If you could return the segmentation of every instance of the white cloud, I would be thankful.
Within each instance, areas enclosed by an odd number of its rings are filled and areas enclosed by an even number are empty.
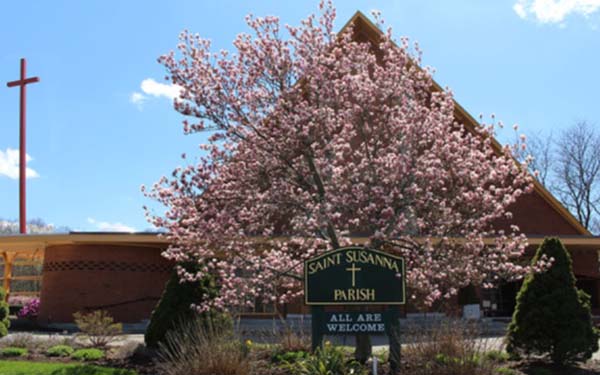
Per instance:
[[[525,19],[527,15],[524,6],[521,1],[519,2],[514,4],[513,9],[517,14],[520,18]]]
[[[12,179],[19,179],[19,150],[15,149],[7,148],[5,151],[0,150],[0,174]],[[40,176],[35,170],[26,167],[26,178],[35,178]],[[26,154],[26,164],[33,159],[29,154]]]
[[[166,97],[170,99],[173,99],[179,95],[181,87],[173,84],[167,84],[156,82],[154,79],[150,78],[142,81],[141,86],[142,91],[147,94],[157,97]]]
[[[98,221],[93,218],[87,218],[88,223],[94,225],[96,229],[100,231],[113,232],[136,232],[135,228],[126,225],[119,222],[112,223],[108,222]]]
[[[173,100],[174,98],[178,97],[181,91],[181,87],[174,84],[166,84],[158,82],[151,78],[147,78],[142,81],[140,86],[141,92],[133,92],[130,96],[130,102],[137,105],[139,109],[142,109],[143,104],[151,97],[155,97],[159,98],[161,97]]]
[[[130,97],[130,101],[135,104],[143,104],[145,97],[144,95],[138,92],[133,92]]]
[[[592,14],[600,9],[600,0],[519,0],[513,5],[513,9],[521,19],[525,19],[532,16],[542,23],[556,23],[561,24],[568,15],[572,14],[576,14],[588,17]]]

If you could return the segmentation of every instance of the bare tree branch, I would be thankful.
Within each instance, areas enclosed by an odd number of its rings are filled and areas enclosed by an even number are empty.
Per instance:
[[[593,126],[584,121],[580,121],[561,133],[556,142],[556,149],[555,153],[556,161],[552,169],[554,173],[554,181],[552,187],[563,203],[578,219],[588,230],[594,230],[593,226],[600,209],[600,133]]]

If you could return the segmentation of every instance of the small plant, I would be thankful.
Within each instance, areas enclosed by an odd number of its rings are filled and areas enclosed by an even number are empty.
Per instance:
[[[486,360],[487,360],[500,363],[508,361],[510,359],[510,355],[507,353],[503,351],[499,350],[492,350],[485,352],[484,356]]]
[[[17,314],[19,318],[34,319],[39,315],[40,302],[40,298],[32,298],[25,302],[25,303],[22,307]]]
[[[322,347],[318,349],[311,355],[306,356],[303,360],[293,363],[285,363],[283,367],[296,375],[340,375],[353,374],[357,375],[366,374],[367,370],[359,363],[355,360],[347,361],[346,354],[341,348],[337,348],[327,341]]]
[[[10,347],[7,347],[0,349],[0,355],[4,357],[18,357],[25,356],[28,354],[28,350],[26,348]]]
[[[101,348],[105,347],[111,342],[115,341],[118,335],[122,333],[122,323],[115,323],[112,317],[105,310],[98,310],[86,314],[79,312],[74,314],[74,320],[80,331],[82,336],[88,338],[92,347]]]
[[[76,337],[70,335],[66,336],[55,334],[45,339],[34,339],[35,347],[29,351],[35,351],[41,353],[46,353],[49,348],[56,346],[67,346],[71,347],[75,349],[80,348],[76,341]]]
[[[309,355],[309,353],[305,351],[294,351],[288,352],[284,351],[280,351],[272,355],[271,360],[274,363],[295,363],[307,358]]]
[[[56,345],[47,349],[46,354],[47,356],[52,357],[67,357],[71,356],[74,352],[74,350],[71,346],[65,345]]]
[[[517,372],[514,370],[510,368],[504,367],[500,367],[495,370],[495,374],[498,375],[517,375]]]
[[[105,353],[101,350],[96,348],[89,348],[87,349],[81,349],[74,351],[70,358],[72,358],[76,360],[91,361],[99,360],[103,358],[104,358]]]

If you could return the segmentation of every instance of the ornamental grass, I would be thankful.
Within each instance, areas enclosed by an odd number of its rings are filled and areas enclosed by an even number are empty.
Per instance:
[[[217,324],[209,324],[203,319],[194,319],[185,322],[176,324],[176,328],[168,332],[164,342],[159,343],[159,360],[156,367],[159,374],[170,375],[246,375],[250,373],[249,347],[234,336],[230,326],[221,326]]]
[[[428,329],[409,330],[410,343],[402,347],[402,359],[408,367],[406,373],[413,375],[495,375],[502,361],[498,358],[503,358],[487,339],[481,337],[475,325],[461,321],[455,322],[445,322]]]

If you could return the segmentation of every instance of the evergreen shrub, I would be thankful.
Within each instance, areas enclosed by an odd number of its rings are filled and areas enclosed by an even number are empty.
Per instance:
[[[5,337],[8,333],[8,328],[10,327],[9,314],[9,306],[6,300],[6,293],[4,289],[0,287],[0,337]]]
[[[153,312],[148,326],[145,333],[145,342],[147,347],[158,348],[160,342],[164,342],[167,332],[174,330],[176,325],[182,325],[199,317],[210,323],[212,327],[222,325],[226,328],[232,328],[232,321],[225,315],[214,312],[208,312],[200,314],[191,309],[191,304],[197,304],[202,301],[205,296],[212,298],[216,296],[218,291],[213,279],[209,277],[203,279],[195,282],[187,282],[181,283],[178,275],[174,270],[166,285],[161,298]],[[181,265],[190,272],[194,272],[198,269],[198,265],[193,263],[188,263]]]
[[[512,320],[508,328],[507,341],[507,352],[516,357],[523,355],[548,355],[555,364],[563,364],[587,361],[598,348],[599,333],[592,325],[589,296],[576,288],[570,256],[558,238],[546,238],[537,251],[532,261],[533,265],[544,256],[555,259],[552,264],[546,271],[530,274],[526,278],[517,296],[516,307]]]

